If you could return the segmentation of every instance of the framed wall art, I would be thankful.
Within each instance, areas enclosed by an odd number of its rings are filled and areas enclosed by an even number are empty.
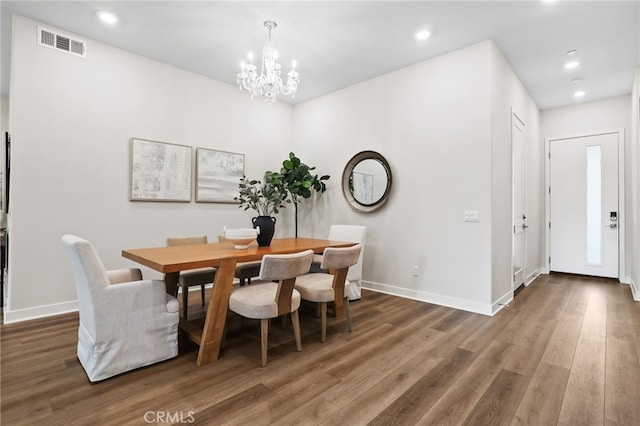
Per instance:
[[[236,203],[235,197],[239,196],[239,184],[240,180],[244,175],[245,168],[244,163],[244,154],[201,148],[196,148],[196,202]]]
[[[192,190],[192,148],[188,146],[133,138],[131,142],[130,185],[130,201],[155,201],[190,202]]]

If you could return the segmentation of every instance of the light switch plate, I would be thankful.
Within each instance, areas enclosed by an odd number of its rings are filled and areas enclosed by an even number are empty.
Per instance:
[[[480,212],[475,210],[474,210],[472,211],[465,211],[464,216],[464,221],[467,222],[479,222],[480,220],[480,216],[479,218]]]

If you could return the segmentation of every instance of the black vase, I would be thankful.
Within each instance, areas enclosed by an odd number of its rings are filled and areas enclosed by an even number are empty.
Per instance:
[[[260,216],[252,218],[253,227],[255,228],[259,227],[259,234],[257,237],[257,241],[259,246],[269,246],[272,240],[275,230],[276,217],[268,216]]]

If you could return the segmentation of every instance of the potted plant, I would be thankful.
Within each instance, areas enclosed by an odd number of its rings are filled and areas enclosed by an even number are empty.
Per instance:
[[[259,227],[260,231],[257,239],[259,246],[269,246],[275,231],[276,218],[271,214],[277,214],[280,208],[285,208],[284,204],[287,197],[287,192],[282,186],[272,183],[269,171],[265,176],[265,184],[258,180],[247,180],[244,176],[240,179],[239,188],[239,196],[233,199],[240,202],[239,208],[244,208],[244,210],[253,209],[259,214],[251,219],[254,228]]]
[[[302,162],[293,152],[290,152],[289,158],[282,162],[283,166],[279,173],[273,172],[266,172],[270,180],[274,185],[285,190],[290,196],[289,202],[293,202],[295,209],[295,236],[298,237],[298,204],[301,198],[306,199],[310,198],[314,192],[323,193],[326,191],[326,185],[324,181],[328,180],[331,176],[327,175],[319,176],[310,174],[316,167],[311,167]]]

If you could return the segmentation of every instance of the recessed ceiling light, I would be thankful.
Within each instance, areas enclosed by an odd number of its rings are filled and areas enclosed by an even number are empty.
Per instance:
[[[577,84],[582,82],[583,80],[580,78],[575,78],[571,80],[573,82],[571,83]]]
[[[565,69],[573,69],[577,67],[578,67],[579,63],[578,61],[569,61],[571,62],[567,62],[564,66]]]
[[[574,55],[578,52],[575,50],[569,50],[567,53],[567,55]]]
[[[583,97],[586,93],[585,91],[578,91],[574,93],[574,97],[579,98]]]
[[[425,40],[429,38],[431,34],[431,32],[427,30],[421,30],[415,34],[415,38],[418,40]]]
[[[97,14],[98,18],[102,21],[109,24],[113,24],[117,22],[118,18],[113,14],[109,12],[103,11],[98,11]]]

